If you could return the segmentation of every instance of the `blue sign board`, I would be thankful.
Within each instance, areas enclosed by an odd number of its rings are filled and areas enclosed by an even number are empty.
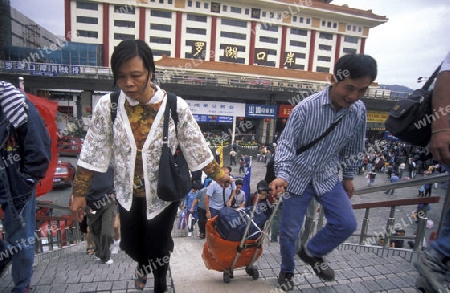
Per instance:
[[[216,119],[211,118],[214,116],[210,115],[205,115],[197,114],[193,114],[193,116],[197,122],[210,122],[229,123],[233,123],[233,117],[231,116],[215,116]]]
[[[276,118],[278,105],[274,105],[256,104],[246,104],[245,113],[245,117],[254,118]]]
[[[20,61],[3,61],[3,68],[6,70],[27,72],[31,75],[56,76],[62,74],[80,75],[82,72],[82,66],[76,65],[67,65],[44,63],[39,63]]]

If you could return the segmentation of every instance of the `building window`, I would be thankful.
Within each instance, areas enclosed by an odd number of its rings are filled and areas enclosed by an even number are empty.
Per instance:
[[[322,20],[322,26],[326,26],[326,21],[324,20]]]
[[[196,8],[200,8],[201,7],[201,3],[197,1],[196,4]]]
[[[82,37],[94,38],[98,38],[98,32],[92,31],[81,30],[77,30],[77,36]]]
[[[337,23],[333,23],[333,28],[336,29],[337,27]]]
[[[77,9],[82,9],[98,11],[98,4],[96,3],[87,2],[77,1],[76,5]]]
[[[266,12],[264,10],[262,13],[262,17],[266,17]]]
[[[193,4],[191,0],[188,0],[188,7],[192,7],[192,3]]]
[[[274,12],[270,12],[270,16],[268,17],[273,18],[274,18]]]
[[[320,32],[319,34],[319,38],[329,40],[333,40],[333,34],[329,33]]]
[[[235,7],[231,6],[230,8],[230,12],[236,13],[240,13],[238,14],[242,13],[242,9],[238,7]]]
[[[246,34],[244,34],[233,32],[229,32],[221,31],[220,36],[223,37],[235,39],[242,40],[246,40]]]
[[[152,52],[154,56],[161,56],[165,55],[170,57],[171,56],[171,52],[170,51],[160,50],[152,49]]]
[[[234,26],[236,27],[247,28],[247,23],[246,21],[242,21],[234,19],[222,18],[221,20],[221,24],[224,25]]]
[[[168,4],[171,5],[173,4],[173,0],[168,0]]]
[[[172,41],[171,38],[158,37],[152,36],[150,37],[150,41],[151,43],[166,44],[171,44]]]
[[[306,24],[310,24],[310,20],[311,22],[310,18],[306,18]]]
[[[133,40],[135,39],[135,35],[124,34],[120,33],[115,33],[114,35],[114,39],[117,40]]]
[[[357,53],[357,50],[353,48],[343,48],[343,52],[345,53],[352,54]]]
[[[222,6],[223,12],[227,12],[227,5],[224,5]]]
[[[209,9],[209,3],[206,3],[205,1],[204,5],[204,9]]]
[[[151,11],[151,16],[158,17],[166,18],[170,18],[171,20],[172,16],[172,13],[168,11],[152,10]]]
[[[83,16],[77,16],[77,23],[92,24],[98,24],[98,18]]]
[[[362,27],[358,27],[358,32],[362,32]]]
[[[327,23],[327,28],[331,28],[332,26],[331,22],[329,20]]]
[[[202,35],[206,35],[206,29],[200,28],[188,28],[190,27],[186,28],[186,32],[188,33]]]
[[[250,12],[249,8],[245,8],[245,15],[249,15],[250,13]]]
[[[291,28],[291,34],[294,35],[307,36],[307,31],[302,29],[295,28]]]
[[[353,32],[356,32],[356,26],[353,26],[352,28]]]
[[[259,40],[261,41],[259,42],[263,42],[272,44],[276,44],[278,43],[278,39],[276,38],[269,37],[265,36],[260,36]]]
[[[317,59],[317,61],[322,61],[329,62],[331,61],[331,57],[329,56],[318,56]]]
[[[291,46],[297,47],[306,48],[306,42],[291,40],[290,43]]]
[[[330,51],[332,50],[332,47],[328,45],[320,44],[319,45],[319,50]]]
[[[187,20],[199,22],[203,22],[206,23],[207,21],[207,16],[197,15],[192,14],[188,14],[187,16]]]
[[[297,20],[297,16],[293,16],[293,22],[296,22]]]
[[[114,20],[114,26],[119,27],[131,28],[135,28],[135,22],[131,21],[119,20]]]
[[[351,25],[347,25],[347,31],[351,31]]]
[[[159,4],[164,4],[164,0],[159,0]]]
[[[135,7],[130,5],[114,5],[114,12],[117,13],[130,14],[134,15],[135,13]]]
[[[261,26],[261,30],[269,31],[274,32],[278,32],[278,26],[271,24],[273,25],[266,23],[262,23]]]
[[[344,42],[346,42],[356,44],[358,43],[358,37],[348,36],[344,36]]]
[[[151,25],[150,23],[150,30],[157,30],[162,31],[171,32],[171,25],[161,24],[156,24],[152,23]]]
[[[316,72],[326,73],[330,73],[329,72],[330,69],[326,67],[322,67],[318,66],[316,68]]]

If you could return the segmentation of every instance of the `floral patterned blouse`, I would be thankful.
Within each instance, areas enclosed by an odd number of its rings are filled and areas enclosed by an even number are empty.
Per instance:
[[[111,103],[109,94],[102,96],[94,110],[89,129],[86,135],[78,163],[78,167],[73,189],[73,196],[85,196],[89,188],[93,173],[92,171],[105,172],[111,159],[115,166],[115,187],[117,200],[126,210],[130,210],[133,196],[147,198],[147,219],[152,219],[171,203],[160,200],[157,195],[157,184],[159,177],[159,162],[162,146],[162,138],[163,116],[167,102],[167,96],[160,88],[156,94],[165,94],[161,103],[146,105],[131,105],[122,91],[119,97],[117,115],[112,127],[110,112]],[[202,169],[215,180],[222,178],[224,173],[216,162],[206,142],[204,137],[187,104],[182,98],[177,97],[178,131],[178,138],[175,134],[175,122],[170,117],[168,142],[173,154],[179,144],[191,171]]]

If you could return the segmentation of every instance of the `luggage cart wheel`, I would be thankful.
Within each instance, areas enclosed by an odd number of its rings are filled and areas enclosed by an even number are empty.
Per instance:
[[[254,276],[253,275],[254,268],[246,266],[248,267],[245,268],[245,272],[250,276]]]
[[[254,280],[257,280],[259,277],[259,273],[258,269],[254,268],[253,269],[252,279]]]
[[[224,283],[228,284],[230,281],[230,275],[226,272],[224,272],[223,275],[223,279]]]

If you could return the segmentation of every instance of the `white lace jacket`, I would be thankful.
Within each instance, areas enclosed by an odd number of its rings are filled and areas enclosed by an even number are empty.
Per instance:
[[[129,212],[132,203],[136,152],[137,152],[135,141],[124,106],[126,96],[122,91],[119,97],[117,116],[112,130],[110,110],[111,104],[109,94],[103,96],[95,107],[88,131],[82,148],[78,165],[87,169],[102,172],[106,172],[111,159],[115,164],[115,189],[118,202]],[[179,119],[178,128],[178,141],[175,132],[175,122],[170,118],[169,124],[169,144],[174,154],[178,143],[191,171],[204,169],[214,158],[199,127],[194,118],[187,104],[182,98],[177,97],[177,110]],[[148,135],[143,147],[142,153],[144,176],[142,184],[145,185],[147,204],[147,219],[152,219],[157,215],[171,203],[160,200],[157,195],[157,184],[159,177],[159,160],[161,155],[163,116],[167,103],[167,96],[165,96]]]

